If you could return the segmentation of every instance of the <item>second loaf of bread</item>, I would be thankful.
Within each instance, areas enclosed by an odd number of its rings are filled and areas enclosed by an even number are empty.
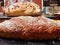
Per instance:
[[[30,2],[27,1],[23,2],[18,2],[11,5],[5,9],[5,14],[7,14],[7,16],[14,16],[27,15],[40,15],[40,6],[34,3],[35,2]]]

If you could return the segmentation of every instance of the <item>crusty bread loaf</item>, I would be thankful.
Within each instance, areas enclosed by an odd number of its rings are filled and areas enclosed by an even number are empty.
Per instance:
[[[59,24],[54,21],[50,19],[46,18],[42,16],[43,17],[37,17],[25,16],[21,16],[19,17],[15,17],[9,20],[3,21],[5,22],[0,23],[0,37],[9,38],[13,38],[27,40],[42,40],[55,39],[60,38],[60,25],[57,25]]]
[[[40,15],[40,6],[34,3],[35,2],[30,2],[26,1],[24,2],[18,2],[11,5],[5,9],[5,14],[7,14],[7,16],[17,16],[26,15],[30,15],[35,16],[36,15]]]

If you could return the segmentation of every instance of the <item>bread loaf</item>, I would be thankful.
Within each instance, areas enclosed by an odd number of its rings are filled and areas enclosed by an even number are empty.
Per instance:
[[[25,16],[26,15],[30,15],[35,16],[36,15],[40,15],[40,6],[34,3],[35,2],[30,2],[26,1],[24,2],[18,2],[11,5],[5,9],[5,14],[7,14],[7,16],[19,16],[24,15]]]
[[[3,21],[5,22],[0,23],[0,37],[9,38],[21,39],[28,40],[42,40],[55,39],[60,38],[60,25],[56,22],[53,20],[43,17],[44,16],[38,17],[25,16],[21,16],[19,17],[15,17],[9,20]]]

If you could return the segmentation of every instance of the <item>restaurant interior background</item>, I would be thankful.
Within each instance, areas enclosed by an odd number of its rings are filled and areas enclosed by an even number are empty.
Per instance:
[[[3,7],[4,6],[5,7],[10,5],[16,2],[23,1],[30,1],[31,2],[32,1],[38,4],[38,6],[39,4],[41,9],[42,7],[42,1],[44,0],[0,0],[0,12],[2,12],[1,5]]]
[[[51,13],[52,13],[51,10],[53,10],[53,6],[54,8],[54,13],[58,13],[60,10],[59,11],[60,6],[60,2],[59,4],[60,0],[0,0],[0,13],[2,11],[1,6],[5,6],[3,7],[8,6],[16,2],[23,1],[32,1],[38,4],[39,5],[40,5],[41,10],[42,8],[42,12]],[[56,10],[56,8],[57,8],[57,9]]]
[[[6,7],[16,2],[23,1],[27,1],[34,2],[40,6],[41,10],[41,15],[51,18],[59,19],[60,17],[60,0],[0,0],[0,18],[1,16],[0,21],[0,22],[4,21],[6,17],[5,18],[1,17],[3,14],[4,16],[4,11],[5,7]],[[1,19],[1,18],[2,18],[3,19]]]

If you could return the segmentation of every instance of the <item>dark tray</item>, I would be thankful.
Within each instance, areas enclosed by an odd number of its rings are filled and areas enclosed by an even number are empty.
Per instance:
[[[56,39],[58,40],[46,40],[34,41],[30,41],[22,40],[18,39],[20,40],[16,39],[12,39],[4,38],[0,38],[0,45],[60,45],[60,40]]]

